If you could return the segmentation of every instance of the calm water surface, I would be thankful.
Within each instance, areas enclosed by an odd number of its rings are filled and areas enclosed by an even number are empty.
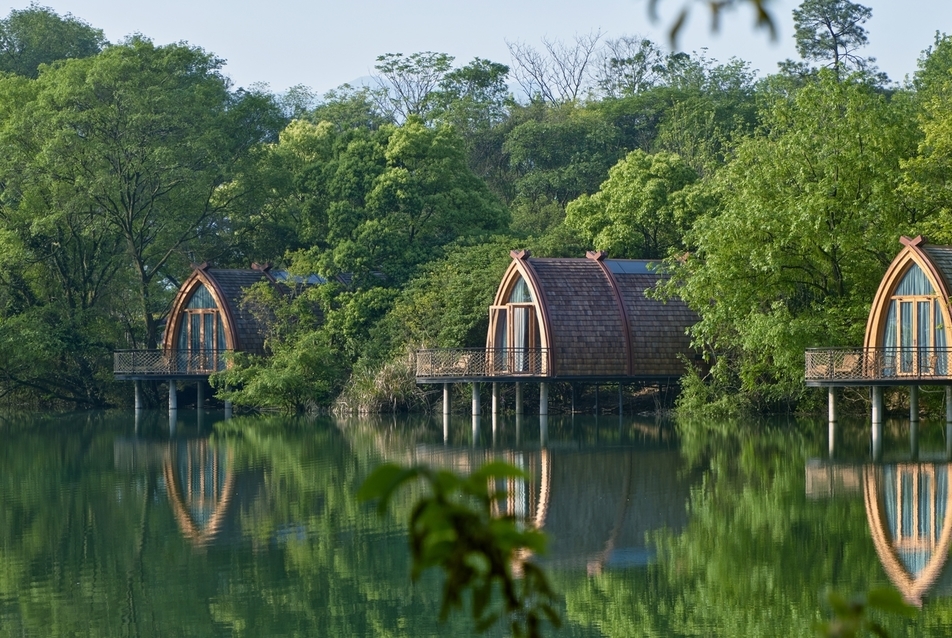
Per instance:
[[[494,434],[486,416],[475,434],[469,417],[444,423],[426,420],[302,420],[242,417],[224,421],[220,414],[181,411],[172,431],[166,414],[105,413],[72,415],[0,415],[0,636],[473,636],[465,615],[439,624],[439,576],[411,585],[404,525],[413,494],[406,494],[386,518],[352,498],[362,479],[382,460],[426,463],[465,470],[494,457],[525,467],[533,480],[510,485],[509,511],[550,533],[550,551],[541,559],[564,600],[562,636],[807,636],[825,613],[819,599],[829,586],[848,594],[891,583],[923,610],[913,622],[885,619],[892,636],[952,634],[952,569],[946,565],[952,534],[952,504],[943,427],[923,423],[915,462],[903,422],[889,425],[884,461],[871,464],[863,424],[842,426],[834,463],[828,460],[825,424],[686,424],[678,440],[669,426],[617,418],[549,419],[544,437],[537,418],[501,419]]]

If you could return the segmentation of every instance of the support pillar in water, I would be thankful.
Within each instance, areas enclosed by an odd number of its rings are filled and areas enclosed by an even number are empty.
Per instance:
[[[204,406],[204,381],[199,380],[196,385],[196,409],[200,411]]]
[[[472,382],[472,416],[479,416],[481,412],[480,409],[480,386],[478,382]]]
[[[914,385],[910,387],[909,401],[910,411],[910,423],[919,423],[919,387]]]
[[[499,386],[498,382],[492,382],[492,415],[495,417],[499,412],[500,403]]]
[[[177,410],[177,393],[176,382],[171,379],[168,382],[168,407],[170,412]]]
[[[522,386],[521,382],[516,382],[515,387],[515,415],[523,415],[524,413],[523,403]]]
[[[142,385],[140,380],[134,380],[135,409],[137,412],[144,409],[144,403],[142,389]]]
[[[539,412],[540,416],[548,416],[548,396],[549,384],[545,382],[540,384],[540,403]]]
[[[883,388],[875,385],[872,389],[872,426],[871,430],[872,448],[872,455],[875,460],[880,460],[882,456],[883,418]]]
[[[443,383],[443,414],[448,416],[451,412],[450,391],[450,383]]]

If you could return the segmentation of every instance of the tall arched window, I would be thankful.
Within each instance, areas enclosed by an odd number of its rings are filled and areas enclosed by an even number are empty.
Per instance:
[[[177,347],[181,355],[182,363],[189,371],[199,372],[204,371],[220,370],[223,363],[220,353],[228,348],[220,310],[210,292],[204,285],[200,284],[193,293],[180,319]]]
[[[541,349],[541,341],[534,300],[528,283],[519,275],[512,288],[505,305],[491,307],[491,320],[494,327],[492,348],[497,352],[494,366],[499,370],[507,370],[513,372],[532,372],[533,362],[538,362]]]
[[[945,374],[948,364],[944,352],[947,346],[944,316],[940,298],[926,275],[918,265],[913,263],[893,292],[887,309],[882,344],[887,356],[895,354],[895,373],[900,375]]]

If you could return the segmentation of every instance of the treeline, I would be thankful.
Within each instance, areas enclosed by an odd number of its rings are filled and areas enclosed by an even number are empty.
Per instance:
[[[296,410],[330,403],[373,410],[412,407],[420,401],[407,354],[415,348],[483,345],[489,304],[512,248],[531,248],[537,256],[579,256],[593,247],[620,258],[657,258],[673,275],[662,295],[679,295],[701,314],[692,334],[713,367],[684,381],[683,408],[766,411],[809,404],[802,379],[804,347],[860,343],[869,302],[902,234],[925,234],[934,241],[952,243],[947,178],[952,138],[952,40],[940,35],[924,53],[913,81],[893,84],[861,53],[870,9],[838,0],[807,0],[794,12],[799,60],[783,63],[777,73],[759,80],[743,60],[720,63],[701,54],[667,53],[647,39],[583,36],[573,42],[511,43],[512,66],[478,58],[464,65],[443,53],[387,54],[376,59],[377,86],[342,87],[319,98],[302,86],[276,96],[265,88],[235,89],[222,72],[223,60],[185,43],[159,46],[139,35],[111,45],[97,28],[35,4],[0,21],[0,394],[7,401],[97,406],[127,403],[129,390],[111,379],[113,349],[156,347],[177,285],[198,261],[239,268],[266,261],[300,274],[351,274],[351,285],[322,284],[288,301],[254,289],[248,301],[270,306],[275,315],[266,361],[243,356],[217,383],[222,394],[239,403]]]

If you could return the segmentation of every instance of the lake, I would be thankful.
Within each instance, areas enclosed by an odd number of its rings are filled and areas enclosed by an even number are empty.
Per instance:
[[[562,597],[563,628],[545,632],[552,636],[807,636],[828,613],[822,600],[829,587],[850,596],[884,584],[895,587],[922,609],[917,619],[881,618],[892,636],[952,634],[952,568],[947,565],[952,534],[952,510],[944,424],[922,423],[916,455],[910,450],[907,422],[888,422],[882,462],[870,462],[868,428],[862,421],[841,424],[834,459],[829,460],[825,422],[683,423],[678,437],[672,423],[613,417],[549,418],[543,432],[538,417],[483,417],[475,427],[470,417],[454,417],[448,424],[425,417],[322,419],[235,417],[181,410],[173,425],[165,413],[0,414],[0,636],[476,636],[466,613],[438,622],[441,578],[434,572],[411,584],[405,525],[417,489],[401,494],[385,517],[353,497],[363,478],[381,461],[417,462],[466,471],[489,459],[503,459],[527,470],[531,480],[510,482],[504,509],[550,535],[549,552],[538,558]]]

